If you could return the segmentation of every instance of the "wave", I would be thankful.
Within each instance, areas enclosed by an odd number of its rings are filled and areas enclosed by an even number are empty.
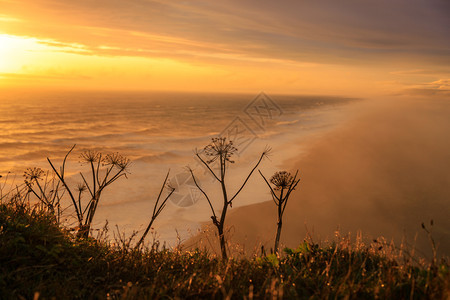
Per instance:
[[[230,172],[230,185],[234,186],[266,145],[274,147],[274,161],[289,157],[299,153],[300,145],[293,143],[295,139],[327,128],[338,122],[333,115],[338,104],[348,104],[350,99],[337,98],[280,96],[273,97],[284,111],[280,119],[268,120],[264,128],[260,128],[244,111],[253,98],[246,95],[234,96],[182,95],[173,98],[169,96],[113,94],[106,96],[87,94],[74,94],[47,96],[26,101],[5,100],[0,104],[9,117],[2,119],[8,126],[8,131],[4,130],[0,138],[0,170],[20,173],[27,167],[39,166],[48,169],[47,156],[58,164],[73,145],[78,144],[68,159],[68,170],[74,183],[78,181],[79,155],[84,150],[96,150],[103,153],[118,152],[132,159],[129,180],[118,182],[107,195],[104,210],[98,217],[112,219],[108,212],[123,210],[123,220],[115,220],[123,225],[126,219],[131,228],[138,228],[145,220],[144,212],[154,201],[153,195],[159,190],[160,178],[170,168],[175,176],[182,173],[185,165],[197,166],[194,158],[194,149],[200,149],[210,142],[212,137],[222,134],[239,117],[253,134],[249,144],[240,144],[238,161]],[[194,225],[208,218],[208,207],[203,207],[203,203],[196,203],[195,209],[183,208],[184,218]],[[261,201],[264,195],[259,190],[256,196],[243,193],[241,205]],[[173,204],[170,211],[160,220],[161,224],[168,224],[178,218],[170,214],[182,208]],[[125,207],[140,215],[132,216],[127,213]],[[274,171],[277,166],[273,164],[265,170]],[[167,228],[161,226],[161,232],[167,232]],[[161,239],[171,239],[164,234]]]

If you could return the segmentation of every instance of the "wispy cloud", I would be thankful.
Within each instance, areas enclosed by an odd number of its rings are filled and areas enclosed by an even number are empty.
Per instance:
[[[435,89],[441,90],[450,91],[450,79],[439,79],[441,80],[434,81],[427,84],[430,88]]]
[[[55,49],[63,49],[67,50],[83,52],[87,52],[88,50],[86,46],[78,43],[65,43],[57,41],[47,40],[38,40],[37,43],[43,45],[48,46]]]
[[[235,55],[242,57],[264,58],[302,62],[331,63],[387,63],[394,60],[425,59],[439,63],[448,62],[450,53],[450,22],[444,11],[448,6],[444,0],[417,1],[392,1],[384,0],[362,1],[346,0],[340,1],[324,0],[311,2],[287,0],[282,4],[271,1],[241,1],[231,0],[216,2],[201,0],[187,2],[181,1],[105,1],[63,1],[35,0],[4,4],[9,15],[30,20],[36,25],[33,34],[67,43],[79,43],[100,51],[109,50],[129,52],[135,55],[154,52],[159,55],[179,57],[181,49],[188,56],[193,53],[197,56]],[[63,30],[55,31],[52,22],[70,31],[71,35]],[[38,21],[42,22],[44,18],[47,22],[37,26]],[[126,49],[143,49],[138,51]]]
[[[23,20],[9,16],[8,15],[0,14],[0,22],[20,22]]]
[[[447,72],[434,69],[435,70],[429,70],[431,69],[425,70],[427,69],[409,69],[411,70],[406,70],[394,71],[390,72],[390,74],[395,75],[407,75],[405,76],[414,75],[420,76],[424,75],[426,76],[429,75],[434,76],[438,74],[440,74],[447,73]]]
[[[65,0],[0,0],[2,29],[1,33],[33,39],[44,48],[29,51],[48,51],[51,55],[42,55],[50,65],[64,69],[96,76],[103,82],[106,73],[117,77],[116,82],[124,82],[121,76],[129,75],[133,84],[140,77],[145,87],[147,78],[163,78],[169,82],[180,73],[179,82],[184,87],[193,85],[187,83],[195,72],[198,76],[198,86],[203,86],[206,77],[219,85],[231,84],[239,90],[252,86],[259,89],[283,84],[291,90],[320,89],[326,87],[334,92],[344,86],[362,91],[379,87],[392,91],[407,88],[441,89],[414,86],[450,77],[450,20],[447,15],[450,8],[449,0],[339,0],[325,0],[309,1],[285,0],[281,3],[271,0],[228,0],[220,1],[198,0],[189,1],[137,0],[130,1],[86,0],[73,1]],[[34,65],[43,63],[22,52],[22,57]],[[4,72],[14,68],[10,65]],[[53,57],[54,52],[62,53]]]
[[[450,96],[450,79],[440,79],[438,80],[426,83],[414,85],[404,90],[404,93],[407,94],[427,96],[435,95],[440,96]]]
[[[46,80],[50,79],[55,80],[53,79],[62,80],[71,80],[90,79],[90,77],[85,75],[76,74],[70,73],[64,73],[58,72],[54,70],[47,70],[45,75],[41,74],[23,73],[8,73],[0,72],[0,78],[4,79],[17,80],[27,80],[25,81],[33,80],[37,80],[41,79]]]

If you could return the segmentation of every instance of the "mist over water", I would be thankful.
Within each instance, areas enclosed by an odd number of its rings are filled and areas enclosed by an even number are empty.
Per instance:
[[[244,111],[257,95],[143,93],[58,92],[35,94],[27,93],[3,94],[0,98],[0,122],[2,129],[0,136],[0,174],[4,175],[11,171],[9,183],[20,184],[23,172],[27,167],[40,167],[46,170],[50,169],[46,160],[47,156],[58,166],[69,149],[76,143],[75,151],[69,156],[67,167],[68,181],[74,185],[82,182],[78,171],[86,171],[86,165],[81,165],[79,156],[83,150],[97,150],[103,153],[119,152],[133,160],[127,180],[123,178],[111,185],[103,194],[94,221],[94,228],[101,228],[107,219],[111,227],[116,224],[129,235],[134,230],[142,229],[148,223],[152,208],[166,173],[170,169],[172,179],[186,171],[185,166],[189,165],[195,169],[204,186],[214,195],[218,194],[210,178],[206,177],[194,159],[193,150],[204,147],[210,140],[238,119],[248,128],[253,142],[244,145],[246,151],[241,151],[230,171],[229,184],[231,190],[238,187],[242,178],[268,144],[274,149],[271,161],[265,161],[261,168],[269,173],[278,169],[285,158],[297,156],[305,143],[296,141],[299,137],[314,136],[340,123],[344,117],[342,110],[354,100],[334,97],[290,96],[272,96],[280,112],[265,120],[264,126],[251,119]],[[155,233],[158,239],[173,245],[177,238],[177,230],[183,240],[195,233],[201,222],[209,221],[210,212],[205,199],[197,199],[196,204],[188,206],[170,202],[155,223]],[[255,176],[233,207],[258,203],[266,200],[261,183]],[[181,193],[189,192],[181,186]]]
[[[337,231],[342,237],[350,234],[354,241],[359,230],[368,244],[374,238],[383,237],[399,246],[402,242],[422,254],[431,256],[431,245],[425,232],[421,227],[422,221],[430,229],[438,247],[438,255],[450,255],[450,104],[447,99],[432,98],[422,99],[411,99],[395,98],[388,100],[376,100],[361,102],[348,107],[346,120],[319,135],[312,136],[304,145],[304,149],[296,158],[284,161],[284,167],[289,171],[300,170],[302,181],[290,199],[286,210],[281,241],[285,245],[294,247],[309,234],[315,242],[335,240]],[[267,202],[238,209],[231,214],[228,225],[232,228],[231,237],[234,242],[245,246],[248,253],[259,249],[260,243],[272,248],[276,227],[276,210],[267,192]],[[299,143],[301,139],[297,139],[292,143]],[[435,226],[429,226],[432,219]]]

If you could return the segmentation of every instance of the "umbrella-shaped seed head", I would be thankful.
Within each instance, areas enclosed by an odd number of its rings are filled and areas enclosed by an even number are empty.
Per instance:
[[[235,163],[234,162],[231,158],[234,153],[237,152],[237,148],[234,147],[232,141],[227,141],[226,138],[218,137],[220,138],[212,138],[212,142],[204,148],[204,151],[205,155],[211,157],[207,162],[209,164],[215,161],[220,157],[224,159],[224,161],[227,161],[231,163]]]
[[[80,159],[82,163],[85,162],[90,163],[97,162],[99,161],[101,157],[100,153],[94,150],[87,150],[80,155]]]
[[[42,178],[44,172],[41,168],[37,168],[35,167],[33,168],[27,168],[23,176],[24,176],[26,181],[30,181],[36,180]]]
[[[279,171],[281,172],[277,172],[271,177],[270,182],[275,186],[275,190],[280,190],[288,188],[293,183],[294,177],[289,172],[285,171]]]

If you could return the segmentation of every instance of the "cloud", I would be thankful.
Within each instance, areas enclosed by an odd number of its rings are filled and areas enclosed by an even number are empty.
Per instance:
[[[435,81],[428,84],[430,87],[430,88],[442,90],[450,90],[450,79],[442,79]]]
[[[450,79],[440,79],[438,80],[426,83],[415,85],[409,88],[405,89],[403,93],[408,95],[431,96],[450,96]]]
[[[437,64],[449,61],[450,41],[446,37],[450,35],[450,22],[442,10],[448,6],[441,0],[421,1],[417,0],[392,2],[385,0],[360,2],[352,0],[337,1],[287,1],[281,4],[271,1],[241,1],[231,0],[220,2],[200,0],[187,2],[181,1],[166,2],[154,0],[148,1],[82,1],[62,1],[38,0],[5,3],[5,14],[29,20],[30,24],[17,28],[24,34],[33,34],[67,43],[79,43],[103,53],[106,47],[114,49],[141,49],[145,51],[122,51],[131,55],[148,54],[154,51],[159,55],[178,58],[182,49],[187,58],[193,53],[197,56],[220,56],[226,54],[235,56],[321,63],[387,63],[397,60],[427,59]]]
[[[109,61],[120,70],[110,76],[122,73],[133,73],[137,79],[141,73],[141,82],[148,81],[147,75],[162,78],[160,73],[173,72],[175,64],[183,64],[191,73],[198,69],[219,86],[221,91],[249,91],[275,88],[279,91],[310,93],[314,90],[342,94],[343,90],[366,94],[411,88],[411,84],[418,84],[448,77],[450,57],[450,21],[443,11],[449,6],[440,0],[400,0],[396,1],[380,0],[343,0],[338,2],[330,0],[306,1],[285,0],[282,4],[266,0],[250,0],[246,1],[228,0],[212,2],[205,0],[181,1],[138,0],[130,2],[122,0],[112,1],[23,0],[9,1],[0,0],[3,15],[23,20],[2,29],[5,33],[44,41],[51,51],[89,56],[107,70]],[[400,74],[389,73],[397,70],[427,70],[435,75],[403,74],[398,86],[378,85],[383,81],[395,81]],[[73,56],[73,60],[46,60],[50,64],[64,67],[87,59]],[[144,70],[122,62],[136,59],[151,67]],[[184,89],[193,76],[185,76],[175,88]],[[164,62],[174,67],[154,69],[153,63]],[[204,85],[204,79],[197,82],[201,90]],[[93,69],[93,64],[82,66]],[[99,75],[103,81],[107,81],[103,75]],[[34,60],[36,64],[44,60]],[[141,88],[148,87],[143,82]]]
[[[428,88],[414,88],[410,89],[406,89],[402,94],[408,95],[421,96],[440,96],[438,97],[446,96],[450,96],[450,90],[426,89]]]
[[[84,52],[88,51],[87,47],[84,45],[76,43],[65,43],[57,41],[49,40],[38,40],[37,43],[43,45],[58,49],[61,49],[59,48],[70,50],[76,52]]]
[[[23,21],[17,18],[11,17],[7,15],[0,14],[0,22],[19,22]]]
[[[40,74],[24,73],[10,73],[0,72],[0,78],[2,79],[21,80],[29,80],[50,79],[68,80],[73,79],[77,80],[82,79],[90,79],[90,77],[88,76],[78,74],[57,72],[53,70],[46,70],[44,75]]]
[[[417,76],[427,75],[436,76],[437,74],[448,73],[444,71],[433,70],[417,69],[410,69],[412,70],[408,70],[394,71],[390,72],[390,74],[395,75],[419,75]]]

